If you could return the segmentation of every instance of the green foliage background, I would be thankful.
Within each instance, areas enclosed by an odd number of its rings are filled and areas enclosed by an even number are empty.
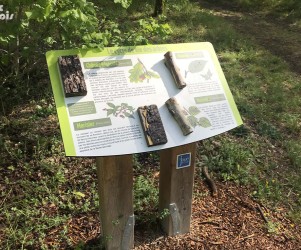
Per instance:
[[[58,49],[79,48],[83,49],[92,48],[101,50],[105,46],[138,45],[147,44],[156,39],[160,42],[164,41],[171,32],[170,26],[168,25],[163,17],[155,19],[147,12],[148,3],[145,3],[146,8],[142,16],[135,16],[130,20],[126,18],[132,10],[126,8],[130,7],[131,1],[127,0],[114,0],[94,1],[78,0],[74,1],[68,0],[60,0],[12,1],[10,0],[3,3],[5,12],[7,10],[14,14],[14,18],[9,21],[2,21],[0,28],[0,49],[1,53],[0,62],[0,90],[3,99],[10,99],[9,103],[19,104],[30,96],[34,99],[40,98],[41,92],[35,89],[41,89],[44,93],[49,93],[44,81],[47,76],[47,70],[45,58],[45,53],[50,50]],[[2,113],[12,105],[6,105],[0,109]]]
[[[45,53],[49,50],[75,48],[94,48],[101,49],[105,46],[137,45],[164,42],[172,32],[165,16],[155,18],[151,17],[154,6],[154,1],[128,0],[109,0],[95,1],[78,0],[74,1],[68,0],[31,0],[19,1],[7,0],[3,2],[4,8],[14,14],[13,21],[1,21],[0,30],[0,91],[3,99],[8,98],[10,104],[3,107],[4,103],[0,102],[2,113],[12,105],[20,103],[29,96],[40,98],[41,92],[34,91],[40,87],[44,93],[49,93],[43,79],[48,76],[45,59]],[[297,0],[233,0],[243,8],[263,8],[297,20],[301,13],[301,2]],[[167,9],[174,12],[180,12],[188,6],[190,1],[186,0],[179,0],[173,1],[169,0],[165,2]],[[218,0],[224,2],[228,1]]]

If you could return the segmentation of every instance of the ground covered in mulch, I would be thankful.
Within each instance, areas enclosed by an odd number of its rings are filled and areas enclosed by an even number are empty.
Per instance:
[[[191,232],[186,234],[174,237],[163,236],[159,231],[155,232],[150,229],[146,231],[142,230],[136,230],[135,235],[135,249],[238,249],[298,249],[301,245],[301,230],[300,226],[294,224],[285,217],[286,213],[285,209],[280,207],[272,211],[264,205],[260,204],[253,200],[248,195],[249,191],[246,187],[238,186],[232,183],[216,182],[218,193],[215,197],[211,195],[206,184],[200,175],[196,175],[195,182],[195,192],[193,202],[191,224]]]
[[[269,249],[273,250],[282,249],[300,249],[301,243],[301,226],[295,224],[287,218],[287,209],[283,207],[272,207],[255,200],[250,195],[250,189],[245,186],[240,186],[231,182],[223,182],[212,178],[217,188],[217,193],[213,195],[199,168],[196,169],[194,184],[194,195],[192,205],[192,214],[190,226],[190,232],[185,234],[171,237],[166,235],[160,228],[159,223],[138,222],[135,226],[134,238],[135,250],[150,249],[158,250],[165,249],[260,249],[264,250]],[[98,213],[79,214],[77,217],[72,217],[68,222],[69,234],[69,238],[73,240],[74,245],[78,245],[78,242],[84,242],[80,249],[97,249],[101,242],[101,228],[99,220]],[[48,234],[45,242],[48,246],[55,245],[59,238],[59,234],[60,228],[56,228]],[[156,162],[149,162],[154,165],[146,167],[148,174],[152,175],[157,186],[159,179],[159,169]],[[154,214],[158,208],[153,208]],[[136,172],[135,176],[141,173]],[[145,157],[143,160],[148,161]],[[144,216],[140,214],[136,216]]]

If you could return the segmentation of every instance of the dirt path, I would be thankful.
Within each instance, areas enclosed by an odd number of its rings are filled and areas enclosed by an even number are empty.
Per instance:
[[[220,16],[231,23],[236,30],[245,36],[253,40],[253,42],[265,48],[273,54],[282,58],[288,63],[292,71],[301,74],[301,29],[293,25],[286,22],[261,13],[255,13],[243,12],[232,6],[228,5],[220,5],[215,1],[214,3],[201,0],[199,1],[201,6],[208,9],[213,10],[215,15]]]

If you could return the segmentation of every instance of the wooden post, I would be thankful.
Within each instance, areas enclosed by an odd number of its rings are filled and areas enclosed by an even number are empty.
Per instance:
[[[163,150],[160,151],[160,169],[159,192],[159,211],[162,212],[167,209],[169,213],[162,221],[162,225],[163,229],[168,235],[173,236],[186,233],[190,231],[190,223],[192,203],[192,196],[194,176],[196,148],[196,142],[182,146]]]
[[[98,190],[100,201],[100,214],[102,233],[104,246],[108,250],[127,250],[134,247],[134,222],[133,199],[133,178],[132,155],[125,155],[121,156],[99,157],[96,158],[98,181]]]

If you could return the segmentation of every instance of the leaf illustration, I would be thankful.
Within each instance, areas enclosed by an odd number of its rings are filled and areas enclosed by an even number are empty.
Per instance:
[[[191,73],[196,73],[201,72],[204,68],[207,62],[208,61],[202,60],[197,60],[190,62],[190,64],[188,66],[188,71]]]
[[[133,68],[129,70],[130,76],[129,75],[130,82],[137,83],[142,82],[146,79],[148,80],[152,78],[159,78],[161,77],[157,74],[151,71],[147,70],[141,61],[139,59],[139,62],[135,64]]]
[[[112,103],[107,103],[108,106],[114,109],[117,107]]]
[[[201,76],[206,80],[210,80],[213,75],[211,71],[209,69],[206,74],[202,75]]]
[[[114,109],[107,109],[107,117],[114,113]]]
[[[128,110],[133,113],[134,109],[135,110],[132,106],[128,106]]]
[[[159,78],[161,77],[157,74],[151,71],[148,71],[147,74],[151,76],[153,78]]]
[[[195,116],[199,114],[200,112],[200,110],[195,106],[190,106],[188,110],[190,115]]]
[[[126,103],[121,103],[121,105],[116,105],[112,103],[107,103],[108,106],[112,108],[108,108],[102,109],[107,111],[107,117],[111,115],[112,115],[116,117],[125,118],[131,118],[135,119],[135,117],[133,115],[135,109],[131,106],[130,106]]]
[[[124,116],[130,118],[134,118],[135,119],[133,115],[131,113],[125,112],[124,111]]]
[[[188,116],[187,118],[192,127],[194,127],[194,128],[198,125],[198,121],[196,117],[192,116]]]
[[[129,75],[130,82],[136,83],[143,82],[144,78],[145,80],[144,72],[145,74],[144,70],[143,65],[139,62],[135,64],[133,68],[129,70],[130,76]]]
[[[202,118],[199,118],[198,124],[202,127],[206,128],[212,126],[208,118],[204,117],[200,117]]]

